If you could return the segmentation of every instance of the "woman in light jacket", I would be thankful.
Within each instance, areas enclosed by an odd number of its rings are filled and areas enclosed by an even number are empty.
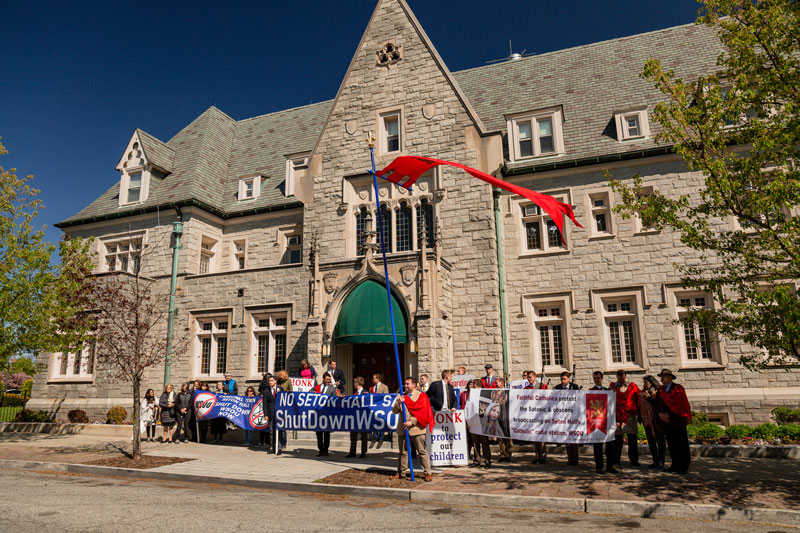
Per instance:
[[[155,438],[157,414],[159,408],[154,396],[154,389],[148,389],[144,397],[141,401],[140,408],[140,433],[146,433],[146,438],[148,442],[152,442]]]

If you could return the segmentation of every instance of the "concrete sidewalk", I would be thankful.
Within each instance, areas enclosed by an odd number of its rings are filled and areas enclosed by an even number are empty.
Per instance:
[[[734,509],[761,508],[800,510],[800,464],[795,460],[774,459],[694,458],[689,476],[680,476],[629,466],[624,458],[622,475],[597,475],[594,471],[592,458],[583,455],[579,467],[568,467],[564,456],[551,454],[546,465],[531,465],[531,451],[524,447],[511,463],[495,464],[492,469],[449,468],[441,470],[432,483],[417,484],[412,488],[438,493],[437,498],[468,493],[497,497],[528,497],[566,499],[587,502],[602,509],[603,502],[613,500],[621,504],[675,504],[721,506]],[[377,469],[393,471],[396,467],[397,451],[385,443],[380,450],[370,449],[365,459],[345,459],[348,445],[339,439],[332,441],[331,457],[319,458],[310,439],[290,440],[288,450],[280,456],[269,454],[261,448],[251,449],[233,445],[143,443],[144,454],[188,458],[194,460],[150,469],[148,472],[179,476],[209,476],[238,482],[311,484],[325,477],[350,469]],[[78,435],[0,434],[0,459],[57,462],[61,463],[82,462],[130,449],[130,440]]]

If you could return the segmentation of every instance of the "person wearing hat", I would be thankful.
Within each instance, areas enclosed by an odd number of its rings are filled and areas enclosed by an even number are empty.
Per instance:
[[[684,387],[673,382],[677,378],[669,369],[663,368],[659,375],[662,385],[658,390],[655,409],[657,421],[664,431],[672,463],[666,472],[673,472],[683,475],[688,472],[691,460],[687,430],[687,426],[692,418],[692,411]]]
[[[578,390],[581,388],[574,383],[571,383],[571,374],[567,371],[565,371],[560,374],[560,383],[553,388],[556,390]],[[577,466],[579,458],[579,445],[576,443],[566,443],[565,446],[568,458],[568,466]]]
[[[482,388],[497,388],[496,378],[493,374],[493,366],[487,363],[485,366],[486,374],[481,380]]]

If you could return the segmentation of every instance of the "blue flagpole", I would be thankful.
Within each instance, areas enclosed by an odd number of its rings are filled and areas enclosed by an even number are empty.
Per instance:
[[[369,143],[374,191],[376,201],[377,211],[378,231],[380,239],[386,287],[393,341],[396,366],[401,389],[400,396],[402,400],[404,383],[402,375],[402,371],[400,363],[395,324],[393,313],[392,299],[389,282],[387,261],[385,244],[382,229],[383,225],[382,220],[374,156],[374,140],[370,131]],[[404,432],[411,476],[411,482],[415,481],[413,460],[411,454],[409,431],[404,427]],[[407,420],[405,402],[401,400],[401,409],[403,417],[403,423],[405,424]]]

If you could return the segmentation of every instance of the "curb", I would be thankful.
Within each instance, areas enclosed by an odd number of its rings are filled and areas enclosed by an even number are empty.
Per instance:
[[[407,501],[521,509],[634,516],[641,518],[691,518],[716,521],[726,520],[744,522],[767,523],[800,527],[800,511],[765,508],[750,508],[719,505],[569,498],[441,492],[435,491],[342,485],[330,485],[319,483],[300,483],[252,480],[205,475],[185,474],[147,470],[64,463],[15,460],[0,460],[0,468],[35,470],[39,469],[62,472],[157,480],[180,481],[217,484],[298,492],[355,496],[380,497]]]

